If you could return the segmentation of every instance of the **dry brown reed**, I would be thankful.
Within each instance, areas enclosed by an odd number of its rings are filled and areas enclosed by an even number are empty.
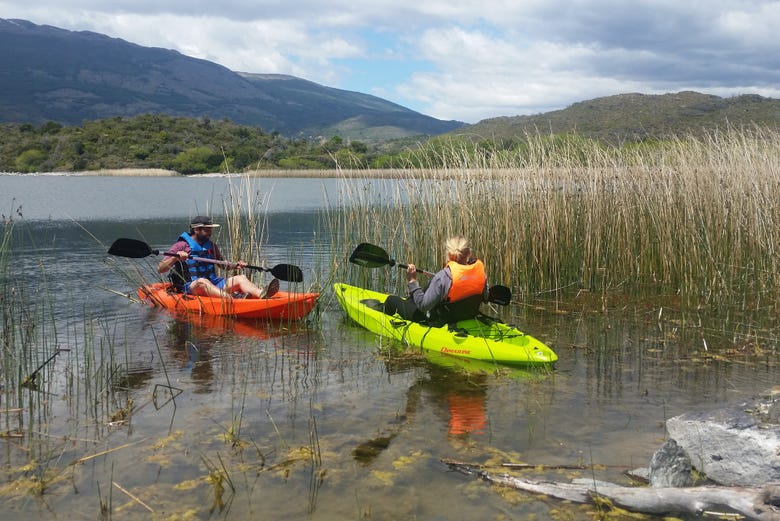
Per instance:
[[[491,281],[512,286],[516,300],[528,301],[541,296],[558,301],[584,291],[604,298],[617,294],[639,297],[666,295],[687,306],[740,304],[744,310],[773,302],[780,284],[777,250],[780,219],[780,134],[766,129],[723,129],[702,137],[691,136],[642,146],[607,147],[577,138],[551,146],[549,136],[528,136],[528,147],[516,152],[497,152],[476,156],[464,147],[454,146],[440,158],[445,166],[411,171],[392,196],[374,194],[355,182],[332,231],[346,253],[362,241],[378,243],[400,259],[432,270],[441,265],[444,239],[457,232],[470,236],[475,252],[487,263]]]

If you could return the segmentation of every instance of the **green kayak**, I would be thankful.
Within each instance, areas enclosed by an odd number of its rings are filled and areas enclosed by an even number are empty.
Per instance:
[[[368,330],[379,335],[392,338],[407,344],[444,355],[510,365],[528,365],[551,364],[557,360],[557,355],[545,344],[515,328],[490,317],[482,316],[439,327],[406,320],[397,315],[389,316],[382,312],[380,306],[389,295],[337,282],[334,286],[336,296],[348,316],[357,323]]]

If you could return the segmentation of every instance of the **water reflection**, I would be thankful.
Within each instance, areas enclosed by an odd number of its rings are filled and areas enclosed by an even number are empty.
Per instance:
[[[211,383],[214,377],[214,373],[211,364],[212,350],[219,337],[214,334],[200,334],[195,324],[188,320],[176,319],[170,322],[163,346],[172,357],[182,374],[188,376],[195,385],[193,392],[205,394],[211,392]]]
[[[120,379],[118,386],[124,388],[135,390],[145,389],[150,384],[156,373],[154,366],[152,364],[151,356],[148,361],[138,360],[126,367],[120,366],[118,372]]]
[[[424,424],[415,428],[428,432],[440,431],[446,433],[444,438],[454,450],[461,450],[489,434],[491,428],[488,410],[489,393],[502,381],[527,382],[536,382],[553,377],[550,368],[539,370],[507,367],[478,361],[456,358],[427,351],[407,350],[400,354],[391,351],[382,358],[388,375],[414,375],[413,383],[405,390],[403,412],[378,427],[378,435],[360,443],[352,450],[353,458],[363,466],[370,466],[391,444],[394,439],[420,421]],[[438,429],[430,423],[431,416],[437,419]]]
[[[307,212],[348,203],[356,197],[367,197],[374,200],[389,199],[402,193],[409,182],[389,179],[293,178],[256,178],[248,179],[238,176],[134,177],[4,175],[0,172],[0,212],[14,216],[18,208],[27,221],[80,221],[124,221],[128,219],[178,219],[180,223],[195,215],[206,214],[220,215],[225,203],[229,202],[247,208],[258,204],[268,213],[289,212]],[[185,197],[178,197],[182,194],[192,194]]]
[[[426,366],[426,375],[418,380],[410,390],[410,394],[416,396],[415,405],[423,395],[435,414],[446,427],[447,438],[451,442],[466,441],[471,436],[483,436],[488,428],[487,405],[487,393],[489,386],[489,375],[483,372],[468,373],[461,370],[439,366],[429,362]]]
[[[188,376],[195,385],[195,392],[206,394],[213,391],[211,384],[215,378],[221,376],[214,373],[213,362],[217,359],[232,360],[241,348],[251,342],[256,349],[269,346],[267,340],[292,335],[307,328],[305,322],[240,319],[222,316],[152,309],[150,315],[171,316],[167,323],[166,332],[162,346],[182,375]]]

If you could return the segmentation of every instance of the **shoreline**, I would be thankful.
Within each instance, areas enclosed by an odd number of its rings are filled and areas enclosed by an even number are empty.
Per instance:
[[[82,177],[171,177],[192,178],[217,177],[280,178],[397,178],[420,177],[435,170],[425,169],[361,169],[351,170],[340,169],[284,170],[256,170],[238,173],[208,173],[184,175],[176,171],[158,168],[123,168],[121,169],[105,169],[86,171],[38,172],[32,173],[10,172],[0,172],[0,175],[17,176],[59,176]]]
[[[131,177],[173,177],[182,176],[177,172],[170,170],[154,168],[145,169],[131,168],[125,169],[105,169],[90,171],[71,171],[26,173],[18,172],[0,172],[0,175],[17,176],[41,176],[60,176],[83,177],[91,176],[120,177],[124,176]]]
[[[32,173],[10,172],[0,172],[0,175],[19,176],[54,176],[91,177],[175,177],[188,178],[221,177],[279,178],[382,178],[393,178],[408,177],[410,171],[401,169],[382,169],[348,170],[333,169],[323,170],[259,170],[237,173],[208,173],[184,175],[176,171],[158,168],[124,168],[120,169],[105,169],[85,171],[36,172]]]
[[[244,172],[228,173],[217,172],[185,175],[176,171],[158,168],[123,168],[121,169],[105,169],[86,171],[38,172],[31,173],[11,172],[0,172],[0,176],[32,176],[36,177],[51,176],[88,177],[169,177],[192,178],[217,177],[242,178],[328,178],[391,179],[415,179],[468,178],[477,172],[488,172],[492,175],[501,172],[517,173],[518,169],[476,168],[472,169],[420,168],[358,169],[346,169],[276,170],[256,170]]]

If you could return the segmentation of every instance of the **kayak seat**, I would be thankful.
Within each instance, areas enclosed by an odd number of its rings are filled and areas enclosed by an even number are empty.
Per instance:
[[[171,284],[171,288],[169,289],[169,293],[178,293],[176,294],[184,293],[185,286],[190,277],[184,276],[189,270],[183,262],[176,262],[169,271],[168,278]]]
[[[441,327],[447,324],[453,324],[463,320],[473,319],[481,314],[479,308],[482,301],[482,294],[470,296],[454,302],[443,302],[434,307],[429,314],[428,322],[435,327]]]
[[[267,287],[264,291],[264,295],[260,298],[269,299],[273,297],[273,296],[277,294],[280,288],[280,280],[274,277]]]

